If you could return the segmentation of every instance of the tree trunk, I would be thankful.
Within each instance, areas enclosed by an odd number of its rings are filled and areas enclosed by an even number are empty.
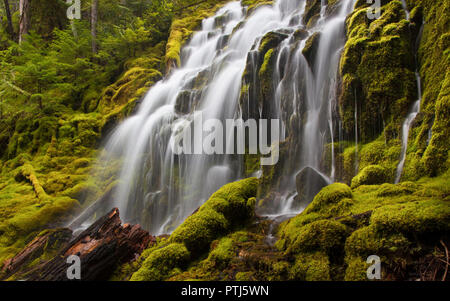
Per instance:
[[[7,21],[7,30],[10,35],[11,39],[13,40],[15,39],[14,32],[13,28],[11,15],[9,3],[9,0],[4,0],[4,4],[6,13]]]
[[[28,34],[30,28],[31,12],[30,5],[31,7],[31,0],[20,0],[19,5],[20,18],[19,25],[19,43],[21,43],[24,39],[25,35]]]
[[[91,13],[91,29],[92,47],[92,51],[93,53],[97,53],[98,49],[97,44],[97,31],[96,26],[97,28],[98,10],[98,0],[92,0]]]

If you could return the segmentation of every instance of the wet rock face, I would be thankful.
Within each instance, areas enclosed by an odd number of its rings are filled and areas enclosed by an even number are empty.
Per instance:
[[[307,204],[312,201],[314,197],[321,189],[329,184],[325,178],[321,175],[314,169],[310,167],[305,167],[297,174],[296,179],[296,185],[298,194],[296,200],[302,204]]]
[[[294,32],[294,37],[296,41],[300,41],[305,39],[307,38],[309,34],[308,31],[302,28],[299,29]]]
[[[305,11],[303,18],[303,24],[308,24],[308,23],[312,17],[318,14],[320,14],[321,6],[321,0],[307,0]]]
[[[192,93],[189,91],[185,90],[179,94],[176,101],[175,108],[176,112],[183,114],[185,114],[189,113],[190,109],[190,102]]]
[[[320,32],[316,32],[307,40],[304,48],[302,52],[312,70],[314,68],[315,60],[319,46],[320,38],[321,38],[321,34]]]

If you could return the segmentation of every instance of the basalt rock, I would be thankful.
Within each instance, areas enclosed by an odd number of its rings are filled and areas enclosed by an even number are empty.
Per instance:
[[[296,185],[298,194],[296,198],[299,202],[303,203],[307,202],[307,203],[311,202],[314,197],[321,189],[329,184],[325,178],[314,169],[310,167],[305,167],[297,174],[296,179]]]
[[[315,60],[316,55],[317,57],[317,51],[318,51],[321,34],[320,32],[316,32],[307,40],[305,46],[302,51],[303,54],[311,68],[315,67],[314,66]]]

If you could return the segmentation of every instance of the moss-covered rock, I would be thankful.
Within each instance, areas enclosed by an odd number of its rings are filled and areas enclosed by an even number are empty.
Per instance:
[[[165,62],[167,74],[172,68],[180,66],[180,54],[182,46],[183,46],[192,34],[201,24],[202,20],[214,14],[218,9],[228,2],[224,0],[213,0],[211,1],[205,1],[193,6],[189,6],[182,10],[178,16],[173,21],[171,25],[169,37],[166,46]]]
[[[187,218],[185,222],[177,228],[171,236],[170,241],[184,243],[192,253],[198,253],[207,248],[212,241],[221,236],[234,227],[241,224],[253,216],[256,203],[255,197],[258,182],[256,178],[249,178],[244,180],[226,185],[213,194],[207,202],[199,208],[198,212]]]
[[[305,211],[306,214],[319,211],[325,210],[331,206],[338,203],[344,199],[352,199],[352,193],[351,189],[347,185],[340,183],[334,183],[324,188],[319,192],[311,203]]]
[[[324,220],[320,220],[308,224],[300,228],[297,233],[290,233],[290,237],[288,237],[292,242],[286,250],[287,252],[292,254],[312,252],[317,251],[321,251],[329,254],[344,246],[345,239],[349,232],[346,226],[336,221]]]
[[[311,36],[309,37],[302,51],[303,54],[312,69],[314,68],[315,60],[320,42],[321,34],[320,32],[316,32]]]
[[[300,254],[298,255],[294,265],[290,270],[290,274],[289,275],[290,279],[298,281],[327,281],[331,280],[330,275],[330,269],[328,256],[322,252]]]
[[[378,165],[371,165],[366,167],[357,175],[357,176],[352,179],[351,188],[356,188],[362,185],[372,185],[385,183],[387,179],[385,170],[382,166]]]
[[[184,267],[188,262],[190,254],[186,247],[182,244],[178,243],[173,243],[153,251],[145,260],[139,270],[132,275],[131,281],[162,281],[173,273],[176,273],[175,269]]]
[[[209,250],[209,246],[217,239],[224,236],[238,226],[243,226],[253,217],[256,203],[256,194],[258,182],[257,178],[249,178],[225,185],[212,195],[210,199],[173,232],[166,243],[160,248],[154,246],[143,252],[144,261],[137,271],[130,280],[163,280],[180,272],[188,260],[194,260]],[[208,263],[219,266],[226,264],[230,257],[231,247],[229,239],[223,238],[209,255]]]
[[[206,208],[191,216],[180,226],[175,230],[171,237],[171,241],[175,242],[184,243],[188,249],[194,252],[200,252],[206,249],[213,240],[225,233],[229,226],[228,222],[222,214],[209,208]]]
[[[395,231],[402,232],[406,234],[414,234],[419,235],[423,234],[444,233],[448,232],[450,228],[450,206],[443,200],[427,200],[389,205],[375,210],[371,218],[371,223],[375,225],[379,230],[392,232]]]
[[[388,1],[382,8],[382,14],[379,19],[371,20],[366,17],[367,6],[363,6],[354,10],[347,20],[346,24],[348,39],[341,60],[341,75],[343,79],[343,87],[340,98],[341,114],[345,128],[350,136],[354,135],[355,109],[358,109],[360,137],[363,141],[369,141],[379,135],[388,123],[395,122],[400,125],[399,116],[406,116],[410,105],[417,96],[415,87],[414,68],[413,40],[408,21],[406,21],[401,3],[397,1]],[[406,101],[399,102],[404,97]]]

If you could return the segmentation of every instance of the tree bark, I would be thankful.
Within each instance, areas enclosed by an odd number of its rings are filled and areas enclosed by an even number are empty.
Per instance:
[[[28,34],[30,28],[31,12],[31,8],[30,10],[31,4],[31,0],[20,0],[19,5],[20,18],[19,23],[19,43],[21,43],[24,39],[26,34]]]
[[[7,30],[12,40],[14,40],[15,39],[14,32],[13,28],[11,15],[9,3],[9,0],[4,0],[4,4],[6,13],[7,21]]]
[[[92,0],[91,13],[91,29],[92,47],[92,51],[93,53],[97,53],[98,49],[97,42],[97,30],[98,10],[98,0]]]
[[[122,224],[119,215],[119,210],[115,208],[102,217],[62,248],[55,257],[32,272],[26,279],[33,281],[67,281],[67,271],[70,265],[67,262],[67,258],[72,255],[80,257],[81,281],[103,280],[108,280],[117,265],[135,260],[150,243],[155,243],[156,239],[138,225]]]

